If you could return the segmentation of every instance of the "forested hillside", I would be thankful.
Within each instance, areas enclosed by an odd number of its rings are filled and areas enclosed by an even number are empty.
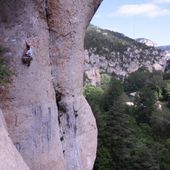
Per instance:
[[[98,136],[98,148],[97,157],[94,170],[166,170],[170,170],[170,97],[170,80],[168,75],[169,73],[164,74],[158,71],[150,72],[146,68],[142,68],[131,74],[123,81],[118,80],[115,76],[102,75],[102,82],[100,87],[98,87],[87,85],[85,87],[84,93],[92,108],[97,121],[99,133]]]
[[[85,38],[85,43],[86,55],[85,62],[86,70],[87,70],[94,67],[98,68],[101,72],[109,73],[109,74],[114,72],[118,75],[122,76],[126,76],[128,74],[137,70],[141,67],[146,67],[150,70],[156,69],[157,70],[163,70],[166,63],[167,55],[164,51],[154,47],[148,46],[135,40],[128,37],[123,34],[116,32],[104,29],[91,25],[90,25],[87,30]]]

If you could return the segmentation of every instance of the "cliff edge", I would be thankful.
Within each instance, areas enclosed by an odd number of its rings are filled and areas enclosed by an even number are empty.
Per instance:
[[[7,49],[3,55],[9,62],[10,68],[13,73],[12,81],[8,86],[7,93],[0,102],[0,107],[3,112],[10,138],[25,162],[31,170],[91,170],[93,166],[96,154],[97,138],[97,131],[95,119],[88,104],[82,95],[83,81],[83,75],[84,53],[83,44],[85,32],[87,26],[102,0],[89,0],[85,1],[71,0],[55,0],[30,0],[29,3],[23,0],[17,2],[13,0],[1,1],[0,12],[1,10],[0,21],[0,46]],[[28,45],[31,50],[31,56],[33,59],[29,65],[22,64],[22,60],[28,49]],[[5,170],[11,170],[10,168]]]

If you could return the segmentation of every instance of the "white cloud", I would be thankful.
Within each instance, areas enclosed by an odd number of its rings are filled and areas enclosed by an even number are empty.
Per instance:
[[[116,12],[113,13],[109,16],[130,16],[141,15],[146,16],[152,18],[160,16],[163,16],[170,15],[170,10],[166,9],[163,9],[158,6],[158,5],[150,3],[146,3],[142,4],[127,4],[122,6],[118,8]]]
[[[153,2],[158,3],[170,3],[170,0],[153,0]]]

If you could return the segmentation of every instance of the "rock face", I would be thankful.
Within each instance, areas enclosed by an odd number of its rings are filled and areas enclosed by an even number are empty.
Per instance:
[[[86,27],[101,1],[97,0],[80,1],[76,0],[47,0],[43,1],[39,0],[30,0],[28,4],[23,0],[17,2],[13,0],[1,1],[0,30],[0,45],[8,50],[3,54],[9,61],[11,69],[14,73],[13,80],[8,89],[8,93],[0,104],[3,111],[10,137],[25,161],[31,170],[91,170],[95,160],[97,141],[97,132],[96,123],[90,108],[86,101],[82,95],[83,81],[83,72],[84,56],[83,43]],[[26,49],[26,43],[30,46],[32,51],[33,57],[30,67],[22,64],[21,59]]]
[[[101,78],[99,69],[95,68],[92,68],[92,69],[85,71],[85,79],[87,84],[92,84],[90,85],[96,86],[101,84]]]
[[[7,131],[5,121],[3,117],[2,111],[0,109],[0,168],[3,170],[13,170],[17,169],[18,170],[30,170],[23,160],[22,158],[13,144],[11,140]]]
[[[59,110],[59,117],[60,127],[64,156],[66,163],[66,169],[70,170],[81,169],[85,170],[92,169],[94,160],[95,159],[97,139],[97,130],[95,121],[90,109],[86,101],[82,95],[83,81],[84,50],[84,37],[86,28],[89,22],[95,11],[97,6],[100,2],[99,0],[93,1],[95,0],[82,1],[72,0],[74,1],[67,0],[63,1],[57,1],[59,2],[51,1],[49,3],[49,15],[48,22],[50,29],[50,55],[52,66],[52,71],[53,81],[57,97],[57,102]],[[86,141],[82,140],[86,138]]]
[[[126,76],[131,73],[136,71],[137,70],[141,67],[145,67],[149,69],[148,70],[152,71],[153,69],[157,70],[161,70],[164,71],[168,57],[166,53],[167,52],[161,52],[165,55],[163,57],[162,55],[158,61],[149,61],[148,59],[144,61],[140,61],[140,57],[142,57],[137,53],[129,52],[126,57],[124,56],[125,59],[124,62],[121,61],[116,58],[116,53],[113,55],[111,56],[114,58],[108,59],[103,56],[89,52],[90,51],[85,50],[86,59],[85,60],[85,69],[84,67],[85,75],[94,72],[94,70],[99,70],[100,73],[105,73],[110,74],[114,73],[119,76]],[[96,77],[94,75],[91,81],[91,82],[95,82],[96,81]],[[138,58],[135,57],[139,56],[138,57]],[[88,78],[86,75],[87,78],[88,80]]]
[[[110,74],[114,73],[119,76],[122,77],[126,76],[131,73],[137,70],[141,67],[145,67],[152,72],[152,69],[165,71],[164,70],[167,61],[170,57],[168,51],[164,51],[154,47],[147,46],[132,39],[131,39],[120,33],[102,29],[96,26],[90,25],[87,30],[85,41],[85,48],[86,46],[85,55],[85,68],[84,68],[86,72],[94,69],[99,69],[100,73],[105,73]]]
[[[138,38],[135,40],[141,43],[146,44],[147,46],[151,46],[154,47],[158,45],[154,42],[148,39],[144,38]]]

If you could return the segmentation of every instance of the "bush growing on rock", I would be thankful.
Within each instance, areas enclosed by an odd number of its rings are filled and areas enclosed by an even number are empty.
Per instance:
[[[3,55],[3,54],[5,50],[4,48],[0,47],[0,86],[4,85],[9,82],[10,82],[10,77],[12,72],[10,71],[7,60],[5,58]]]

